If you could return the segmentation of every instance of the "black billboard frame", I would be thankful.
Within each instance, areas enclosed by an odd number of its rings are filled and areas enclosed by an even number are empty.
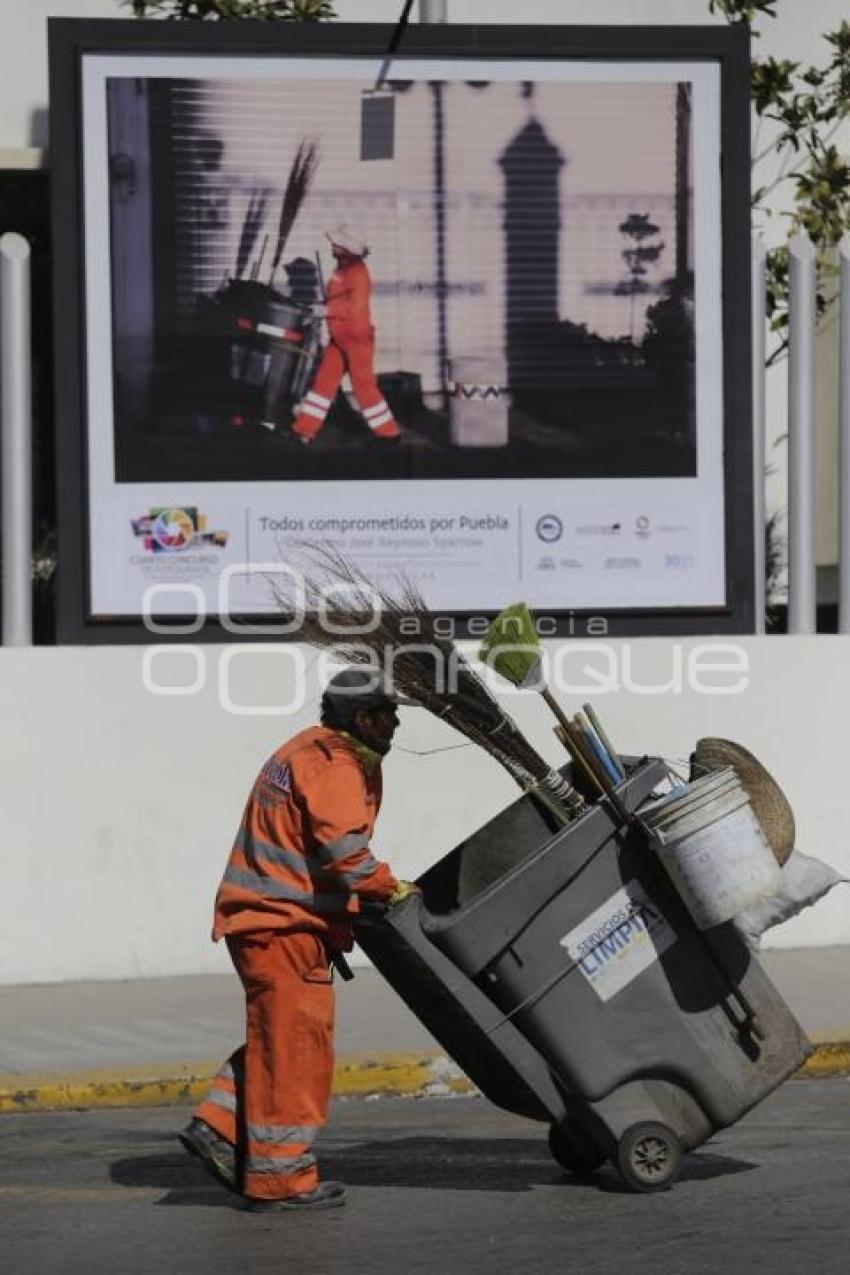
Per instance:
[[[555,637],[631,637],[744,636],[755,632],[755,588],[753,482],[750,167],[750,36],[742,26],[634,27],[459,25],[411,25],[395,57],[467,57],[499,59],[716,62],[721,73],[722,259],[723,382],[726,606],[705,608],[551,610]],[[85,55],[246,55],[383,57],[395,32],[389,24],[300,24],[241,21],[214,23],[67,19],[49,19],[52,222],[53,242],[58,554],[57,589],[57,641],[85,645],[228,641],[234,635],[211,616],[192,636],[161,631],[186,625],[193,617],[163,617],[155,634],[139,618],[93,618],[89,603],[89,498],[87,465],[84,195],[81,66]],[[462,639],[472,613],[449,610]],[[239,640],[268,640],[267,635],[246,635]]]

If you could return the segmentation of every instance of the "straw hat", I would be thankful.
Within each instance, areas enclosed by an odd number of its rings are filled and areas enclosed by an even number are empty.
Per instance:
[[[768,772],[748,750],[733,741],[711,737],[698,740],[690,759],[690,779],[694,780],[725,767],[733,767],[750,800],[753,811],[780,867],[785,865],[794,847],[795,837],[795,824],[792,810],[782,790]]]

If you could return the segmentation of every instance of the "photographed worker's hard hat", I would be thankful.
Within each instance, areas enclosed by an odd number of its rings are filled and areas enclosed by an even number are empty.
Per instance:
[[[347,223],[343,223],[326,232],[327,237],[333,246],[341,248],[355,256],[365,256],[369,250],[369,246],[363,234],[356,228]]]

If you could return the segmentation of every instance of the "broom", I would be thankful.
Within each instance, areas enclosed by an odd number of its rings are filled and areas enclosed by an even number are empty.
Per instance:
[[[271,267],[269,282],[273,283],[287,241],[302,206],[308,194],[314,178],[318,164],[318,149],[316,144],[303,138],[299,145],[291,167],[282,202],[277,241]]]
[[[451,640],[437,632],[437,620],[413,583],[401,575],[395,593],[377,587],[338,551],[309,544],[307,551],[314,574],[304,579],[305,613],[300,635],[313,646],[333,649],[342,662],[372,666],[390,673],[393,689],[449,724],[486,751],[504,767],[521,788],[537,800],[557,826],[562,826],[583,812],[586,803],[577,791],[537,753]],[[279,607],[286,613],[292,611],[291,599],[275,579],[270,584]],[[327,581],[333,583],[334,602],[328,604]],[[357,634],[351,642],[344,639],[345,631]]]
[[[537,689],[564,730],[569,728],[569,721],[543,678],[542,654],[535,621],[525,603],[516,603],[506,608],[493,620],[484,637],[479,652],[481,661],[519,689]]]
[[[478,658],[519,689],[537,689],[558,721],[556,733],[569,752],[573,761],[595,790],[607,796],[623,820],[629,820],[628,812],[615,791],[615,785],[625,773],[606,737],[604,743],[594,726],[598,719],[579,714],[573,722],[569,720],[544,679],[540,642],[533,616],[524,602],[507,607],[493,620],[481,644]],[[586,704],[585,712],[594,710]]]

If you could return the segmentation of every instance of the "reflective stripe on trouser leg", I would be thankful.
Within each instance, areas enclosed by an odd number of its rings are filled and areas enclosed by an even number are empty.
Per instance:
[[[231,936],[227,941],[246,993],[247,1038],[245,1055],[244,1194],[259,1199],[278,1198],[314,1189],[319,1179],[311,1147],[317,1132],[326,1122],[333,1072],[333,994],[324,947],[316,935],[308,933],[271,933],[261,936]]]
[[[393,415],[388,405],[385,400],[381,400],[378,404],[370,408],[364,409],[363,414],[370,428],[374,430],[394,420]]]
[[[373,341],[355,341],[346,342],[343,348],[352,382],[353,390],[361,410],[372,431],[383,428],[384,432],[398,432],[398,426],[380,390],[374,370],[374,359],[375,345]],[[387,430],[387,426],[391,426],[393,430]]]
[[[342,353],[336,345],[331,343],[326,348],[312,386],[302,402],[298,415],[292,425],[293,432],[303,438],[312,439],[322,428],[345,371],[345,363]]]
[[[244,1071],[244,1057],[245,1051],[244,1046],[239,1048],[221,1068],[214,1078],[208,1092],[193,1114],[197,1118],[202,1120],[234,1146],[237,1140],[239,1094],[242,1090]]]

